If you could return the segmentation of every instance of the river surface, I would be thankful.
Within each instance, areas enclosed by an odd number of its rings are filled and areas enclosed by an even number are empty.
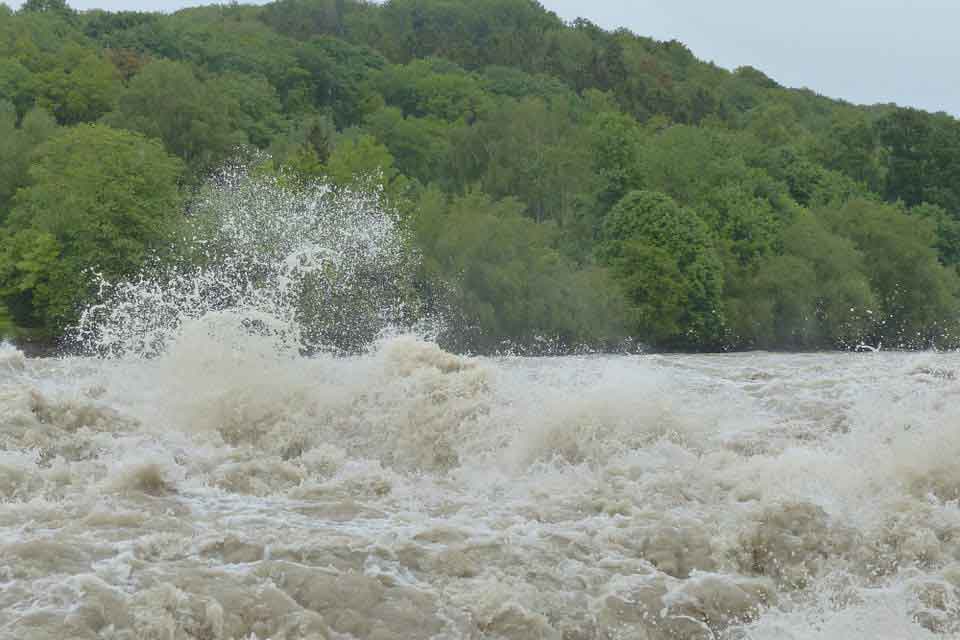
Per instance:
[[[11,346],[0,346],[0,640],[428,639],[906,639],[960,638],[960,356],[947,354],[857,354],[668,356],[470,359],[446,353],[429,342],[405,335],[384,340],[367,355],[349,358],[281,356],[265,341],[212,340],[202,331],[184,336],[153,359],[26,359]]]

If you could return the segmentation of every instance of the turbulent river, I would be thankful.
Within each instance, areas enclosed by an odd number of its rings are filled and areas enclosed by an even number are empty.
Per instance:
[[[85,311],[74,333],[78,352],[99,356],[29,359],[10,345],[0,345],[0,640],[319,640],[378,639],[893,640],[960,637],[960,353],[470,358],[444,352],[412,316],[405,287],[416,260],[397,217],[380,210],[379,198],[314,186],[301,190],[229,170],[212,184],[180,252],[186,257],[123,283],[101,283],[102,300]]]
[[[251,337],[243,349],[212,342],[202,330],[186,334],[163,355],[152,360],[26,359],[9,345],[0,349],[0,639],[51,639],[586,638],[890,639],[956,637],[960,626],[960,379],[960,356],[908,354],[666,356],[470,359],[445,353],[429,342],[402,336],[385,340],[368,355],[349,358],[280,356]]]

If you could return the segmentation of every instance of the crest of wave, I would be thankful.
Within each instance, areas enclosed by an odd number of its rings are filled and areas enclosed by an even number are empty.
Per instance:
[[[344,189],[320,182],[296,183],[281,176],[255,174],[246,166],[230,166],[216,175],[202,191],[185,219],[185,230],[165,258],[154,257],[136,277],[124,282],[100,281],[99,302],[86,309],[72,335],[79,348],[102,355],[148,357],[160,355],[172,342],[188,332],[239,349],[238,338],[266,341],[273,351],[295,353],[321,351],[354,352],[363,349],[385,330],[406,325],[413,313],[411,282],[417,261],[396,213],[384,207],[381,193],[375,188]]]

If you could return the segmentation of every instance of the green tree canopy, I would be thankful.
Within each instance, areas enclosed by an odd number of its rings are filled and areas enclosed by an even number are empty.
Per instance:
[[[861,339],[908,346],[960,345],[952,320],[960,294],[955,285],[960,261],[960,121],[950,115],[888,105],[856,106],[805,90],[788,89],[752,66],[730,71],[696,58],[688,47],[578,20],[566,23],[533,0],[281,0],[263,5],[202,5],[172,13],[74,11],[61,0],[31,0],[15,12],[0,7],[0,225],[4,225],[0,287],[16,322],[57,324],[74,302],[59,299],[74,271],[146,250],[153,241],[135,229],[109,232],[130,241],[126,254],[67,233],[90,222],[66,213],[57,197],[39,198],[54,180],[52,171],[39,182],[31,165],[55,162],[48,146],[76,125],[95,122],[158,141],[186,167],[180,179],[193,194],[217,166],[238,156],[288,180],[323,178],[342,186],[379,189],[409,219],[470,229],[491,246],[474,244],[454,229],[419,230],[423,255],[435,275],[454,281],[473,325],[482,328],[486,347],[504,340],[533,340],[536,333],[596,341],[611,322],[663,347],[679,348],[848,346]],[[115,175],[118,185],[104,188],[113,202],[143,186],[136,172]],[[61,146],[56,151],[113,172],[108,158]],[[141,201],[168,202],[164,191],[153,189]],[[63,255],[74,261],[53,278]],[[92,197],[76,209],[93,211]],[[627,297],[626,307],[603,302]],[[512,298],[533,295],[526,307]]]
[[[162,140],[168,151],[178,156],[194,169],[203,169],[226,158],[237,146],[248,142],[247,136],[237,128],[236,118],[245,116],[243,107],[235,106],[229,94],[218,91],[217,83],[207,83],[200,79],[190,65],[173,61],[159,60],[146,65],[121,96],[116,110],[104,119],[111,126],[139,132],[147,136]],[[230,91],[237,85],[228,78],[223,81]],[[266,112],[270,111],[270,95],[262,99],[267,103]]]
[[[661,343],[684,345],[716,342],[721,338],[723,326],[721,297],[722,285],[722,266],[707,224],[691,209],[682,207],[664,193],[645,191],[631,191],[611,210],[604,223],[598,253],[603,262],[611,266],[633,307],[636,331],[641,338]]]
[[[134,133],[115,130],[102,125],[81,125],[60,132],[35,150],[29,170],[29,185],[18,191],[10,217],[3,228],[3,249],[0,253],[0,296],[20,324],[56,330],[73,320],[78,305],[88,294],[92,269],[111,279],[132,275],[151,252],[160,249],[169,240],[180,214],[181,199],[177,184],[183,168],[180,162],[167,154],[159,144]]]
[[[618,322],[620,299],[606,280],[606,274],[599,270],[578,270],[552,247],[554,235],[549,226],[537,224],[523,215],[523,206],[515,200],[494,201],[484,195],[472,194],[449,201],[435,191],[428,191],[421,199],[414,222],[415,236],[424,256],[424,269],[428,282],[448,282],[453,288],[451,293],[441,285],[439,296],[451,295],[453,307],[461,312],[462,327],[457,336],[472,348],[498,347],[506,339],[529,345],[541,338],[571,345],[609,341],[622,335]]]
[[[832,233],[819,218],[804,209],[782,232],[782,252],[768,254],[750,267],[736,271],[736,277],[728,278],[726,286],[726,311],[729,339],[732,345],[765,348],[777,347],[796,348],[812,348],[853,347],[870,338],[880,308],[873,292],[864,255],[852,241]]]
[[[937,342],[938,338],[954,330],[958,319],[957,295],[960,285],[956,270],[945,268],[938,259],[936,225],[933,220],[908,215],[901,207],[864,199],[855,199],[840,207],[820,209],[816,212],[836,233],[850,239],[864,255],[866,268],[879,307],[874,328],[875,339],[891,346],[906,347],[926,347]]]
[[[78,44],[71,44],[64,47],[50,63],[49,68],[33,75],[30,85],[37,105],[53,113],[61,124],[68,125],[83,122],[91,122],[113,109],[121,89],[120,80],[114,66],[102,55]]]
[[[33,149],[56,132],[57,127],[52,117],[44,110],[36,108],[27,113],[18,127],[16,123],[16,113],[12,104],[0,102],[0,224],[5,218],[16,190],[26,184],[29,161]]]

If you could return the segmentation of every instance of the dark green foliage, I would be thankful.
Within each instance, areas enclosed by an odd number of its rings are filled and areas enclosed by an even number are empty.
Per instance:
[[[898,109],[877,122],[878,138],[886,154],[886,169],[887,173],[885,195],[890,201],[901,200],[909,206],[927,202],[941,206],[956,216],[960,215],[960,122],[945,114],[930,114],[912,109]]]
[[[344,13],[346,2],[342,0],[282,0],[266,6],[262,14],[261,19],[279,33],[303,40],[307,40],[318,34],[341,36],[344,31]]]
[[[459,310],[462,324],[452,338],[462,347],[488,349],[507,343],[531,344],[541,338],[558,339],[567,346],[605,342],[619,337],[617,297],[610,294],[605,274],[598,270],[578,270],[553,247],[554,233],[550,226],[535,223],[523,214],[523,206],[515,200],[493,201],[484,195],[472,194],[449,201],[436,191],[425,194],[419,203],[414,225],[417,242],[425,253],[424,269],[429,281],[439,279],[452,285],[453,307]]]
[[[16,121],[16,114],[12,105],[0,102],[0,223],[2,223],[17,189],[26,183],[30,157],[33,149],[56,132],[57,127],[51,116],[41,109],[36,108],[27,113],[17,128]]]
[[[0,10],[0,333],[12,322],[57,331],[86,299],[89,267],[116,278],[135,269],[182,216],[181,201],[218,165],[237,155],[271,154],[259,167],[292,181],[322,179],[347,187],[374,187],[411,222],[424,265],[419,285],[429,303],[460,308],[461,332],[446,339],[470,350],[533,344],[544,338],[567,344],[605,345],[627,333],[639,341],[672,348],[853,348],[862,341],[909,347],[956,346],[960,258],[960,122],[950,116],[891,106],[859,107],[783,86],[751,66],[730,72],[701,61],[684,45],[601,28],[585,19],[566,24],[533,0],[280,0],[264,6],[215,5],[162,14],[73,10],[60,0],[30,0],[18,11]]]
[[[404,117],[399,109],[392,107],[387,107],[367,116],[364,122],[364,128],[385,144],[396,160],[397,168],[404,174],[424,184],[437,181],[442,177],[451,154],[450,129],[448,124],[435,118]]]
[[[867,339],[880,311],[870,284],[863,255],[851,241],[831,233],[818,218],[807,211],[801,211],[783,233],[783,245],[779,252],[769,254],[750,266],[728,269],[726,292],[729,340],[732,345],[766,348],[810,348],[853,347]]]
[[[713,345],[721,338],[723,323],[721,307],[722,266],[707,225],[693,210],[681,207],[666,194],[649,191],[631,191],[613,208],[604,222],[598,253],[601,260],[612,268],[625,292],[634,317],[634,334],[651,337],[655,342],[678,346]]]
[[[561,21],[554,15],[547,12],[534,0],[483,0],[468,2],[460,0],[388,0],[376,17],[380,42],[368,42],[372,46],[381,46],[391,60],[405,63],[413,59],[432,57],[445,58],[469,68],[480,68],[490,65],[513,66],[518,62],[542,58],[544,53],[545,33],[562,27]]]
[[[957,319],[957,294],[960,289],[960,281],[955,270],[945,268],[938,260],[936,225],[934,221],[918,216],[909,216],[901,207],[858,198],[838,208],[829,208],[817,212],[836,233],[852,240],[864,256],[866,273],[877,298],[879,316],[873,329],[874,338],[891,346],[926,347],[937,342],[944,332],[954,330]]]
[[[910,213],[935,224],[935,241],[934,246],[938,251],[940,262],[945,265],[956,269],[960,262],[960,220],[941,207],[929,204],[922,204],[912,209]]]

